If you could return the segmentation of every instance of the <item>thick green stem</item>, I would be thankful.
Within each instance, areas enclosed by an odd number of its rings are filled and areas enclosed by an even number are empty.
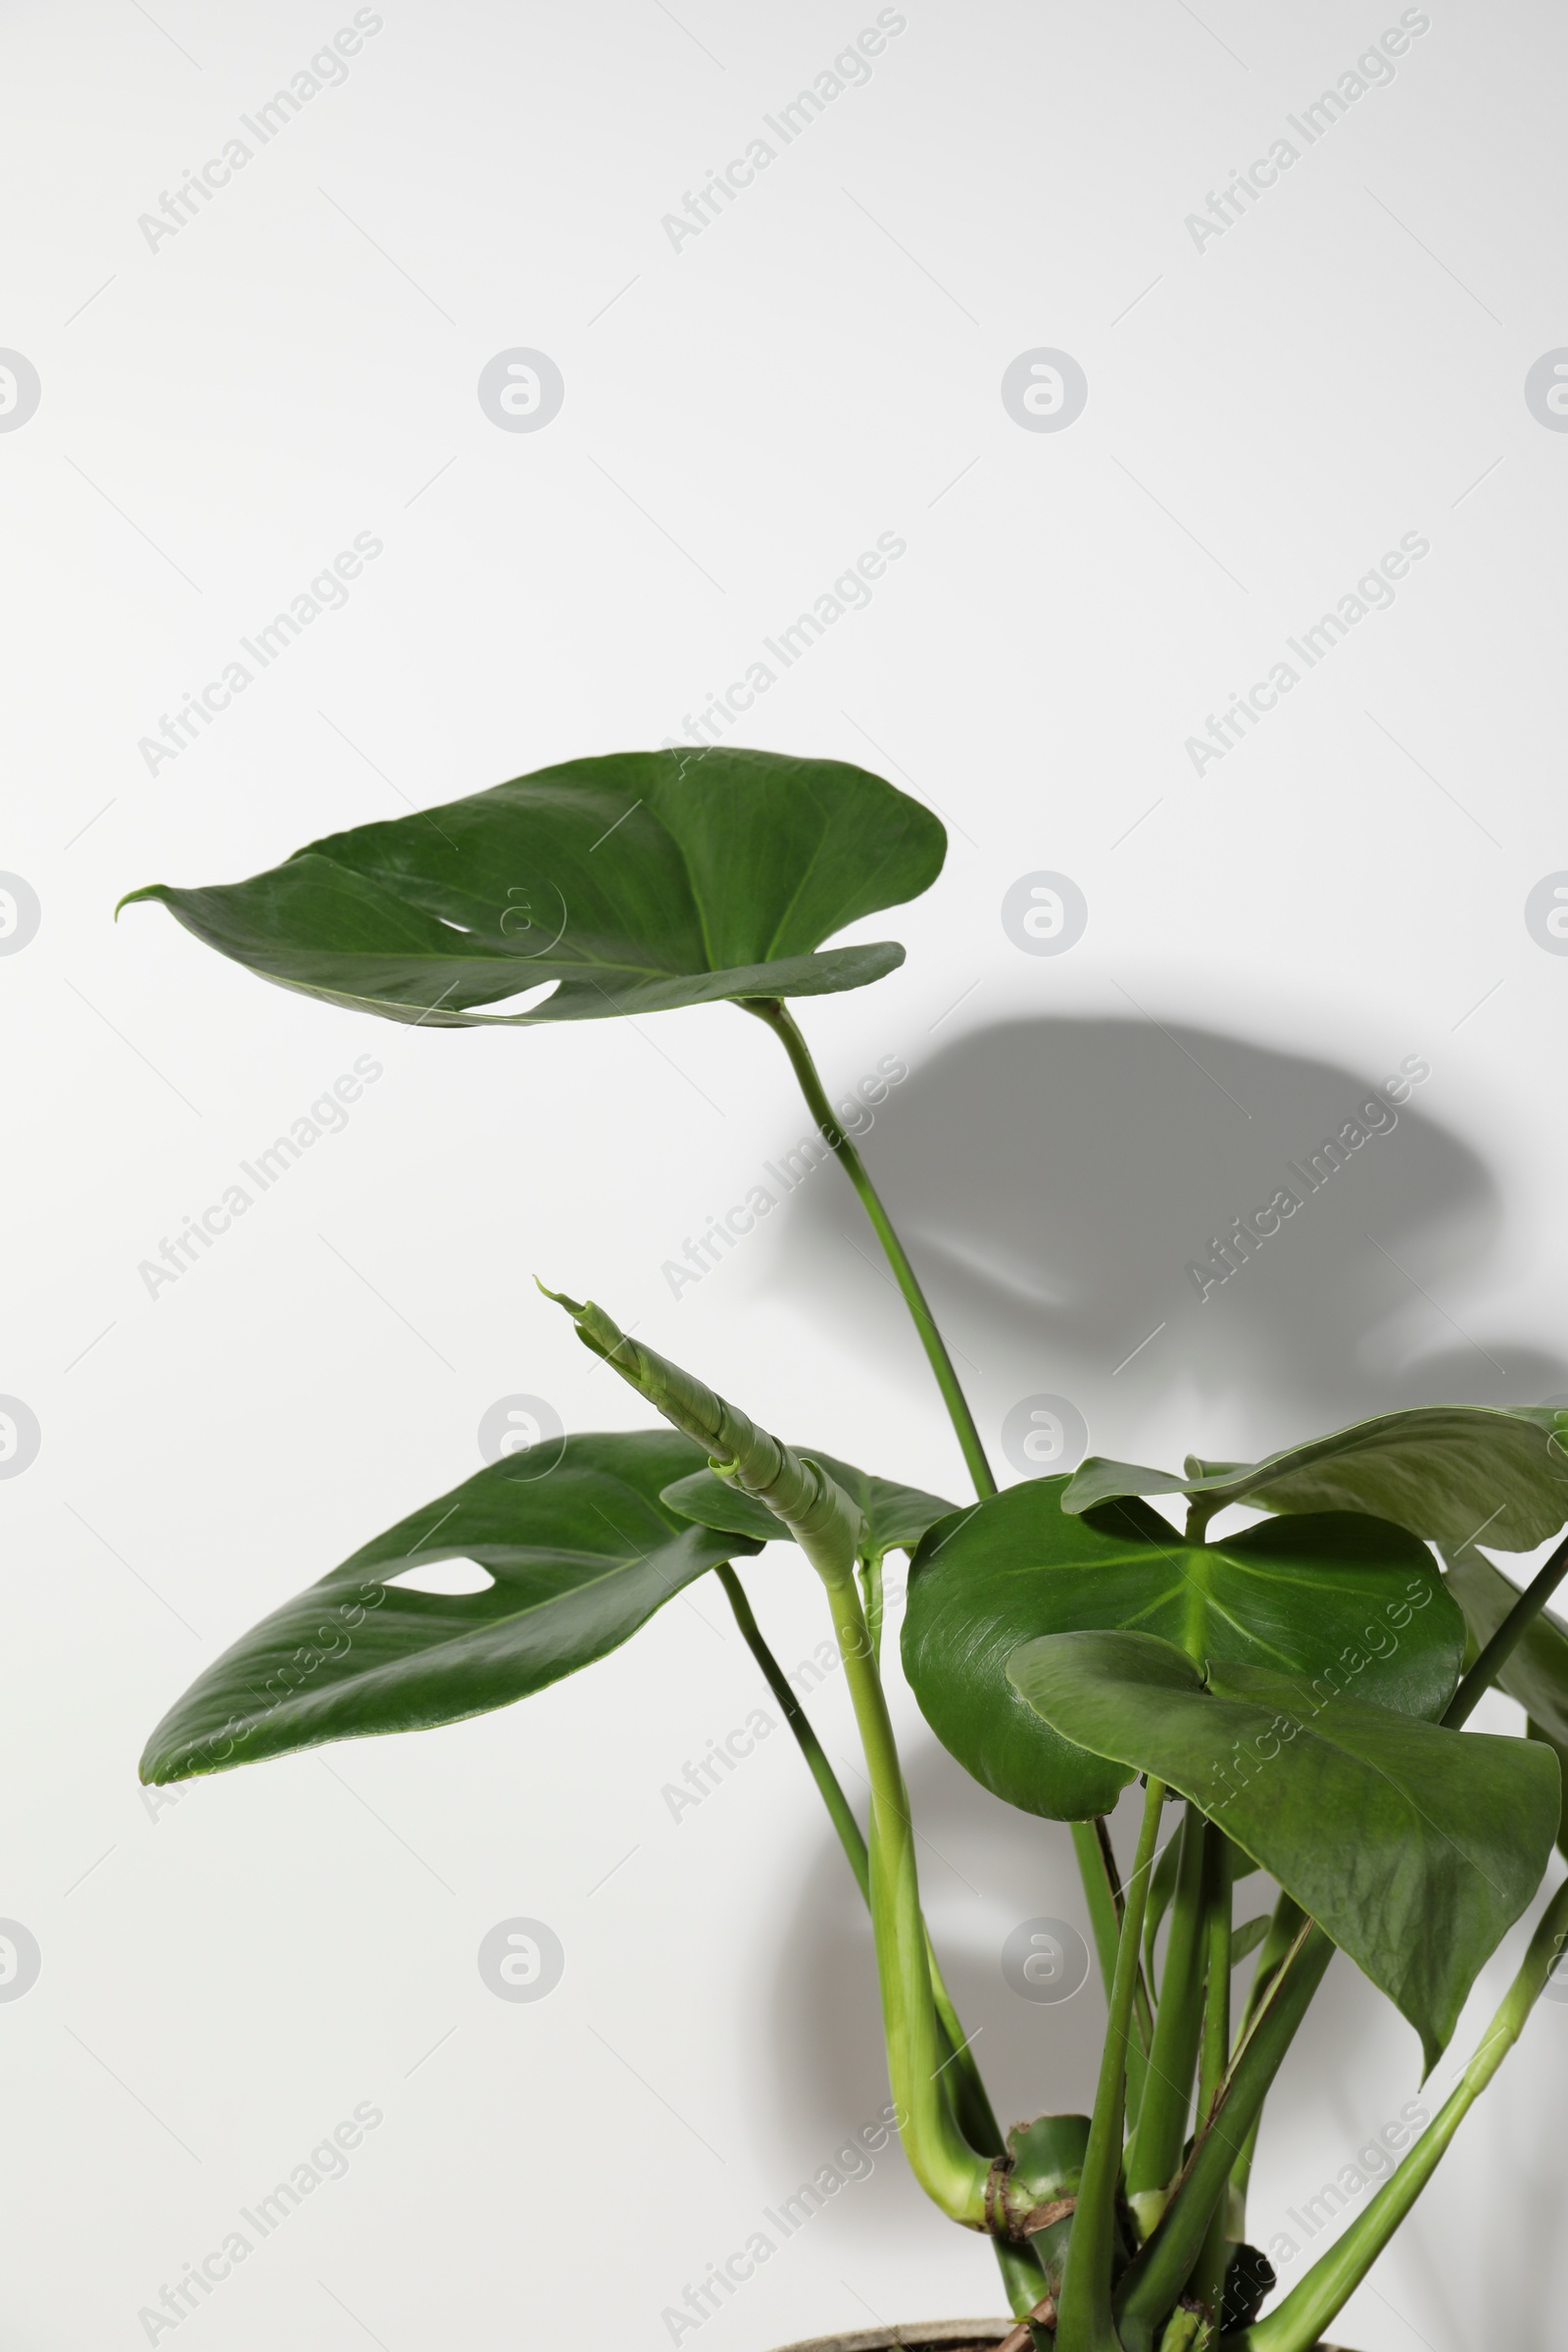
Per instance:
[[[806,1041],[783,1001],[773,999],[744,1000],[744,1007],[770,1026],[786,1050],[811,1114],[854,1187],[876,1233],[918,1334],[945,1403],[977,1494],[983,1497],[997,1493],[996,1483],[951,1357],[909,1260],[856,1148],[836,1118]]]
[[[860,1574],[862,1597],[873,1657],[879,1667],[884,1611],[883,1551],[867,1553],[861,1563]]]
[[[716,1571],[743,1636],[781,1708],[816,1784],[863,1898],[870,1903],[868,1852],[849,1800],[826,1756],[816,1733],[761,1632],[734,1567],[722,1566]],[[991,2156],[1002,2154],[1005,2140],[927,1936],[927,1946],[933,1997],[948,2046],[943,2065],[961,2129],[979,2151]]]
[[[1226,2192],[1228,2176],[1333,1955],[1334,1945],[1314,1923],[1304,1926],[1287,1962],[1280,1968],[1220,2085],[1212,2120],[1199,2136],[1161,2221],[1120,2283],[1116,2301],[1125,2352],[1150,2352],[1154,2331],[1178,2300],[1202,2246],[1214,2209]]]
[[[864,1523],[858,1508],[819,1465],[802,1457],[688,1372],[627,1335],[599,1306],[547,1292],[571,1314],[580,1339],[678,1429],[707,1447],[710,1467],[782,1519],[823,1582],[870,1779],[869,1889],[891,2083],[906,2156],[923,2188],[951,2218],[983,2229],[989,2163],[967,2143],[941,2077],[951,2053],[938,2021],[918,1887],[912,1826],[888,1710],[856,1583],[857,1556]]]
[[[1046,2274],[1032,2247],[1013,2244],[999,2237],[993,2237],[992,2244],[1012,2315],[1015,2319],[1024,2320],[1032,2313],[1047,2292]]]
[[[977,1495],[983,1499],[997,1494],[997,1487],[979,1434],[945,1342],[909,1259],[856,1147],[836,1117],[806,1040],[782,999],[741,1000],[742,1008],[763,1021],[782,1043],[813,1119],[852,1184],[879,1241],[914,1325],[945,1404]],[[1095,1900],[1093,1874],[1080,1847],[1080,1870],[1092,1913]]]
[[[1538,1923],[1521,1968],[1454,2090],[1394,2174],[1348,2230],[1272,2313],[1240,2332],[1223,2338],[1220,2352],[1307,2352],[1364,2278],[1407,2215],[1446,2150],[1466,2113],[1488,2085],[1518,2037],[1568,1938],[1568,1884],[1563,1883]]]
[[[1230,2042],[1230,2010],[1232,1908],[1232,1850],[1223,1833],[1210,1823],[1203,1831],[1204,1927],[1205,1982],[1197,2114],[1200,2131],[1211,2120],[1226,2071]],[[1190,2285],[1190,2293],[1218,2325],[1229,2252],[1229,2198],[1224,2193],[1217,2199]]]
[[[1480,1652],[1469,1672],[1465,1675],[1442,1721],[1445,1728],[1458,1728],[1465,1722],[1484,1693],[1494,1683],[1510,1655],[1568,1572],[1568,1539],[1564,1540],[1547,1559]]]
[[[1252,2019],[1299,1935],[1306,1916],[1288,1894],[1281,1892],[1260,1951],[1244,2011],[1237,2047],[1250,2030]],[[1234,2164],[1230,2179],[1230,2204],[1233,2233],[1239,2241],[1245,2234],[1247,2196],[1261,2122],[1261,2110],[1254,2120]]]
[[[1092,1929],[1107,2002],[1112,1990],[1124,1899],[1107,1822],[1102,1816],[1092,1821],[1070,1824],[1071,1835],[1089,1905]],[[1140,2111],[1152,2041],[1153,2020],[1145,1974],[1141,1964],[1135,1991],[1132,2037],[1128,2049],[1127,2109],[1130,2121],[1135,2123]]]
[[[853,1560],[836,1564],[826,1552],[814,1562],[823,1578],[872,1788],[869,1845],[871,1905],[891,2084],[911,2168],[931,2198],[951,2217],[976,2228],[984,2227],[988,2164],[969,2145],[956,2123],[941,2079],[946,2054],[932,1993],[926,1931],[920,1908],[912,1824],[886,1700],[873,1659],[854,1576]]]
[[[1122,2352],[1112,2315],[1111,2279],[1116,2229],[1115,2199],[1121,2162],[1127,2054],[1139,1966],[1143,1923],[1165,1792],[1163,1783],[1150,1779],[1134,1867],[1126,1892],[1100,2076],[1067,2255],[1055,2335],[1056,2352]]]
[[[1100,1822],[1090,1821],[1070,1824],[1071,1837],[1086,1890],[1097,1955],[1107,1999],[1113,1983],[1120,1930],[1121,1901],[1119,1884],[1112,1876],[1099,1834]]]
[[[1180,2164],[1186,2139],[1201,2023],[1204,1822],[1197,1808],[1188,1803],[1182,1823],[1176,1886],[1170,1910],[1168,1936],[1148,2076],[1136,2137],[1127,2157],[1127,2194],[1145,2236],[1153,2229]]]

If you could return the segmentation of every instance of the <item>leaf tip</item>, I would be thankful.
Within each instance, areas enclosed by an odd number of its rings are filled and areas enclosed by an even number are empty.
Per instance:
[[[164,884],[152,884],[137,888],[122,895],[116,904],[114,910],[114,920],[118,922],[120,913],[125,906],[141,901],[162,899],[167,889]]]

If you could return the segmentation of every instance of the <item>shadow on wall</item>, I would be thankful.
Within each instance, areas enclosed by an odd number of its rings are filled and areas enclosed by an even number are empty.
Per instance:
[[[1001,1023],[957,1041],[909,1077],[881,1108],[865,1155],[931,1294],[989,1442],[1017,1398],[1048,1391],[1079,1404],[1096,1449],[1174,1464],[1185,1449],[1246,1456],[1398,1405],[1438,1401],[1533,1402],[1568,1387],[1562,1361],[1499,1336],[1484,1296],[1502,1222],[1497,1189],[1483,1159],[1427,1109],[1436,1084],[1421,1054],[1369,1075],[1206,1031],[1116,1018]],[[1045,1916],[1089,1932],[1067,1829],[1011,1810],[982,1789],[922,1731],[906,1755],[932,1934],[1005,2123],[1041,2111],[1088,2108],[1104,2010],[1097,1975],[1059,2006],[1019,1999],[1002,1976],[1001,1945],[1019,1922]],[[780,2107],[802,2158],[877,2110],[887,2095],[869,1926],[825,1825],[780,1958],[774,1990]],[[821,1286],[817,1311],[917,1386],[927,1378],[897,1298],[870,1263],[871,1245],[848,1187],[825,1169],[793,1195],[781,1244],[792,1290]],[[1299,2061],[1283,2074],[1269,2127],[1285,2143],[1314,2111],[1324,2072],[1347,2083],[1388,2046],[1386,2006],[1342,1959],[1331,1974]],[[858,2227],[907,2230],[923,2201],[896,2157],[853,2192]],[[1262,1242],[1233,1238],[1230,1268],[1215,1248],[1285,1190],[1296,1203]],[[1261,1876],[1243,1889],[1239,1916],[1267,1905]],[[1173,1451],[1147,1435],[1152,1423],[1180,1432]],[[1125,1813],[1116,1830],[1125,1860],[1135,1828]],[[1414,2083],[1413,2042],[1394,2055]]]
[[[1483,1279],[1501,1225],[1497,1189],[1479,1155],[1429,1113],[1430,1067],[1419,1053],[1371,1075],[1208,1031],[1113,1018],[999,1023],[956,1041],[910,1076],[882,1109],[865,1156],[929,1289],[989,1442],[1017,1398],[1042,1391],[1067,1396],[1089,1419],[1092,1450],[1127,1453],[1151,1419],[1182,1406],[1183,1451],[1252,1454],[1394,1406],[1440,1401],[1533,1402],[1568,1384],[1561,1361],[1498,1336],[1486,1308]],[[797,1195],[782,1238],[792,1279],[832,1284],[831,1315],[914,1370],[918,1360],[897,1297],[874,1269],[853,1196],[821,1171]]]

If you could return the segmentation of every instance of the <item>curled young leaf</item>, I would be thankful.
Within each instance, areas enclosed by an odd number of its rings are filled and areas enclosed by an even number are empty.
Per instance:
[[[903,1548],[912,1552],[930,1524],[953,1513],[955,1505],[928,1493],[868,1474],[820,1449],[799,1446],[792,1450],[817,1463],[860,1510],[861,1526],[858,1546],[860,1556],[880,1559],[889,1549]],[[663,1492],[664,1502],[707,1527],[753,1536],[760,1542],[790,1539],[790,1529],[764,1506],[734,1485],[706,1468],[677,1481]]]

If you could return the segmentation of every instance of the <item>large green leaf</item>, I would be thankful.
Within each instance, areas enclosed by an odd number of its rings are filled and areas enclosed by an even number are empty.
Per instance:
[[[1302,1516],[1262,1523],[1240,1536],[1204,1544],[1187,1543],[1141,1501],[1123,1501],[1079,1516],[1063,1513],[1061,1477],[1026,1481],[931,1528],[912,1565],[903,1640],[905,1670],[932,1729],[970,1773],[993,1791],[1026,1810],[1058,1819],[1084,1819],[1109,1809],[1132,1775],[1122,1762],[1089,1755],[1051,1729],[1008,1683],[1005,1663],[1012,1651],[1034,1637],[1086,1628],[1135,1628],[1176,1641],[1197,1660],[1236,1660],[1353,1684],[1388,1708],[1425,1716],[1440,1715],[1455,1688],[1464,1642],[1464,1623],[1425,1546],[1404,1530],[1355,1513]]]
[[[727,999],[808,996],[859,986],[897,967],[905,952],[891,942],[814,953],[847,924],[925,891],[941,869],[947,841],[942,824],[916,802],[856,765],[749,750],[618,754],[551,767],[420,813],[325,837],[250,880],[188,890],[151,884],[121,903],[156,898],[205,943],[270,980],[353,1008],[439,1027],[499,1020],[526,1024],[652,1011]],[[474,1010],[554,981],[546,1000],[507,1016]]]
[[[1533,1896],[1545,1868],[1560,1817],[1560,1786],[1555,1757],[1537,1741],[1449,1731],[1343,1696],[1322,1700],[1302,1678],[1237,1663],[1210,1662],[1206,1678],[1181,1648],[1144,1633],[1071,1633],[1033,1641],[1012,1656],[1008,1670],[1017,1689],[1057,1736],[1168,1782],[1221,1824],[1395,2002],[1421,2036],[1428,2071],[1446,2045],[1478,1971]]]
[[[675,1432],[662,1431],[569,1436],[553,1466],[541,1474],[531,1453],[505,1457],[377,1538],[314,1586],[270,1614],[206,1670],[157,1726],[140,1763],[143,1781],[170,1782],[342,1739],[427,1728],[487,1711],[535,1692],[620,1645],[664,1601],[708,1569],[759,1547],[750,1539],[716,1535],[679,1517],[659,1499],[662,1488],[702,1458],[701,1448]],[[473,1561],[495,1580],[481,1592],[449,1595],[403,1589],[389,1581],[417,1566],[458,1559]]]
[[[1360,1511],[1394,1521],[1430,1541],[1461,1546],[1482,1535],[1491,1547],[1531,1550],[1568,1521],[1568,1451],[1558,1435],[1568,1436],[1568,1411],[1545,1407],[1431,1406],[1385,1414],[1250,1464],[1205,1464],[1190,1456],[1184,1477],[1092,1456],[1072,1476],[1064,1508],[1079,1512],[1120,1496],[1179,1494],[1200,1499],[1212,1512],[1236,1502],[1275,1512]]]
[[[1525,1707],[1527,1713],[1552,1739],[1568,1744],[1568,1631],[1549,1613],[1542,1612],[1530,1624],[1497,1676],[1498,1687]],[[1486,1644],[1521,1597],[1521,1590],[1473,1547],[1457,1553],[1443,1552],[1448,1586],[1464,1613],[1478,1648]]]
[[[878,1558],[891,1548],[913,1551],[929,1525],[955,1512],[954,1504],[931,1494],[870,1475],[817,1448],[797,1446],[794,1451],[817,1463],[858,1506],[861,1514],[860,1556]],[[745,1534],[760,1542],[792,1540],[790,1530],[762,1503],[705,1467],[665,1488],[662,1500],[684,1515],[715,1530]]]

